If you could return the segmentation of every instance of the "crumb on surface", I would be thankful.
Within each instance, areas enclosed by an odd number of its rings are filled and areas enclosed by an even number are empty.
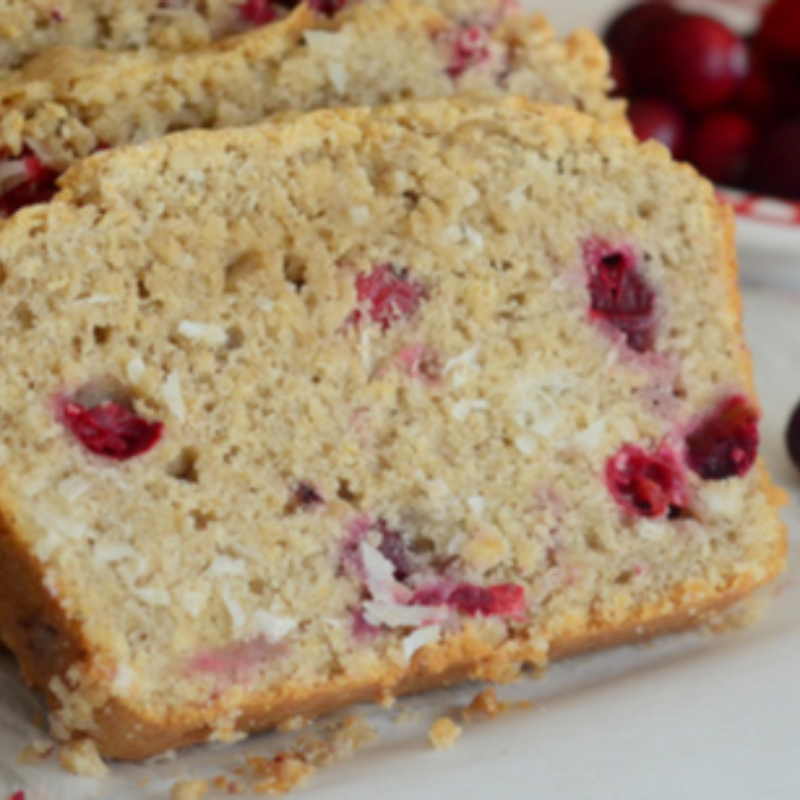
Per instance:
[[[253,756],[248,757],[247,762],[248,768],[260,778],[251,785],[256,794],[286,794],[305,783],[310,776],[316,771],[315,767],[307,763],[300,757],[280,753],[273,758]]]
[[[61,764],[67,771],[80,776],[100,778],[106,775],[109,770],[100,755],[94,742],[88,739],[66,743],[60,748],[58,757]]]
[[[487,687],[477,694],[468,706],[462,710],[461,715],[464,720],[468,721],[477,716],[485,716],[492,719],[503,713],[509,709],[509,704],[499,700],[494,687]]]
[[[430,729],[428,735],[428,739],[433,748],[437,750],[446,750],[451,749],[462,734],[463,730],[460,726],[451,719],[447,717],[437,719]]]
[[[46,759],[55,751],[55,745],[52,741],[41,739],[37,739],[30,742],[22,751],[18,757],[18,763],[25,765],[30,764],[37,763]]]
[[[179,781],[174,784],[170,792],[170,796],[171,800],[199,800],[209,792],[210,786],[206,780],[198,779],[189,779]]]

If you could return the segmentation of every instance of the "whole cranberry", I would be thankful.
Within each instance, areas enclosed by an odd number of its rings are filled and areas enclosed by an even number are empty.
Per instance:
[[[752,49],[749,52],[749,71],[732,100],[731,107],[750,119],[760,122],[767,122],[776,119],[785,103],[784,71],[776,69],[758,50]]]
[[[603,38],[608,48],[612,53],[619,54],[622,58],[626,58],[631,48],[646,32],[662,23],[666,19],[680,15],[681,12],[668,2],[661,0],[648,0],[631,6],[613,18],[606,28]]]
[[[752,154],[758,135],[755,125],[743,116],[730,112],[712,112],[701,120],[690,136],[689,141],[688,160],[693,163],[700,172],[716,183],[732,186],[743,186],[748,173]]]
[[[752,185],[757,192],[793,200],[800,200],[800,118],[775,126],[765,135],[756,149],[753,156]]]
[[[668,18],[656,28],[652,28],[632,45],[626,63],[629,80],[636,90],[664,96],[692,111],[705,111],[721,106],[733,96],[746,76],[748,69],[748,52],[743,40],[720,21],[700,14],[686,14]]]
[[[786,430],[786,447],[793,462],[800,470],[800,403],[795,407]]]
[[[796,0],[774,0],[764,9],[759,28],[756,34],[756,41],[759,47],[771,57],[800,64],[800,3]]]
[[[676,159],[680,159],[685,156],[686,148],[686,137],[687,125],[684,116],[678,107],[669,101],[653,98],[645,98],[631,101],[628,111],[628,115],[637,138],[641,141],[652,139],[659,141],[668,148]]]

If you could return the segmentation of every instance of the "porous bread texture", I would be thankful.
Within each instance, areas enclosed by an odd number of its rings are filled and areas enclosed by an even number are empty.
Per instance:
[[[398,0],[385,4],[357,6],[330,19],[301,7],[284,21],[191,53],[165,55],[157,53],[111,54],[60,48],[37,59],[13,78],[0,83],[0,151],[7,159],[32,149],[48,167],[60,171],[97,150],[150,139],[177,130],[193,128],[221,128],[258,123],[274,112],[343,106],[365,106],[409,99],[430,99],[468,93],[488,95],[521,94],[540,102],[570,105],[604,119],[623,120],[621,103],[608,98],[607,54],[593,35],[580,31],[561,43],[545,19],[511,12],[485,23],[485,57],[453,78],[449,73],[460,25],[432,8]]]
[[[607,460],[628,443],[650,448],[688,427],[729,393],[755,400],[749,358],[741,333],[730,213],[690,167],[673,164],[663,148],[574,112],[507,98],[490,104],[461,100],[283,116],[255,128],[182,134],[90,158],[69,172],[54,203],[24,210],[5,224],[0,243],[0,336],[3,342],[0,431],[0,628],[32,685],[47,689],[60,736],[90,736],[107,756],[126,759],[319,714],[343,704],[440,686],[472,677],[508,679],[523,665],[690,626],[767,581],[782,569],[786,543],[769,478],[760,461],[743,477],[709,482],[688,471],[689,514],[649,519],[623,513],[605,485]],[[657,294],[658,324],[652,352],[636,353],[590,318],[584,247],[597,239],[637,251],[639,268]],[[89,453],[59,420],[61,400],[105,393],[166,428],[153,450],[123,463]],[[380,541],[381,524],[396,532],[414,566],[409,581],[465,581],[480,588],[512,584],[525,592],[521,617],[472,615],[405,604]],[[422,290],[418,309],[383,326],[372,322],[356,291],[359,279],[390,263]],[[312,485],[322,502],[303,507],[294,497],[299,484]]]
[[[240,32],[253,24],[252,14],[242,13],[242,7],[249,5],[243,0],[127,0],[123,3],[113,0],[61,0],[56,4],[51,0],[2,0],[0,7],[0,70],[17,68],[36,55],[62,45],[113,51],[137,50],[151,48],[167,51],[182,51],[196,48]],[[504,0],[498,3],[481,0],[425,0],[426,4],[459,18],[469,18],[479,14],[496,12],[515,5]],[[287,15],[292,2],[284,4],[263,2],[263,8],[270,7],[277,20]],[[250,3],[257,11],[259,3]]]

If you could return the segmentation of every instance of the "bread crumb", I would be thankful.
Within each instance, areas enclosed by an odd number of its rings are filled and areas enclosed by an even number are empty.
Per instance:
[[[173,785],[170,794],[171,800],[199,800],[209,792],[210,788],[207,781],[200,779],[193,779],[189,780],[182,780]]]
[[[32,740],[18,756],[18,762],[23,765],[37,763],[49,757],[53,752],[55,748],[55,744],[51,741],[47,740]]]
[[[442,717],[435,722],[429,730],[428,737],[430,744],[437,750],[447,750],[452,748],[461,735],[463,730],[460,726],[451,719],[447,717]]]
[[[503,713],[509,709],[509,704],[499,701],[494,687],[488,687],[477,694],[468,706],[462,710],[461,715],[464,720],[468,721],[477,716],[481,715],[492,719]]]
[[[315,767],[306,763],[301,757],[279,754],[274,758],[251,756],[247,759],[248,767],[263,780],[256,781],[251,788],[258,794],[285,794],[304,784],[311,775],[316,771]]]
[[[67,771],[76,775],[99,778],[104,776],[109,772],[108,768],[101,758],[94,742],[88,739],[66,743],[60,749],[58,757],[61,764]]]

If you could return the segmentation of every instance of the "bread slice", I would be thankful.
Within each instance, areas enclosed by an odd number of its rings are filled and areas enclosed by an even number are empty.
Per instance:
[[[694,625],[776,575],[784,564],[785,536],[775,510],[778,495],[756,455],[758,408],[740,322],[731,214],[690,167],[673,163],[663,149],[572,111],[509,99],[485,104],[460,100],[285,116],[255,128],[182,134],[88,159],[68,173],[54,202],[24,210],[5,224],[0,241],[1,431],[0,628],[32,686],[47,690],[61,735],[90,736],[108,757],[132,759],[347,704],[475,678],[508,679],[521,666]]]
[[[299,3],[295,0],[159,0],[127,0],[123,3],[106,0],[59,0],[57,5],[47,0],[4,0],[0,9],[0,71],[18,68],[32,58],[53,48],[64,45],[111,51],[124,51],[151,48],[167,51],[183,51],[193,49],[256,27],[264,27],[285,18]],[[455,19],[466,20],[476,16],[501,14],[517,4],[511,0],[426,0],[427,4],[440,9]],[[330,16],[353,4],[352,0],[309,0],[308,7],[319,14]]]
[[[59,48],[33,62],[12,80],[0,83],[0,181],[0,216],[52,196],[57,176],[77,160],[102,149],[153,138],[179,129],[232,127],[255,123],[278,111],[375,104],[408,99],[430,99],[465,93],[492,95],[519,93],[541,102],[567,104],[605,119],[623,120],[623,107],[605,94],[609,86],[606,51],[593,35],[583,31],[560,43],[544,19],[513,12],[472,17],[469,23],[454,21],[458,6],[453,5],[448,16],[421,4],[399,2],[357,6],[330,19],[303,6],[282,22],[198,51],[173,56],[155,53],[113,54]]]

